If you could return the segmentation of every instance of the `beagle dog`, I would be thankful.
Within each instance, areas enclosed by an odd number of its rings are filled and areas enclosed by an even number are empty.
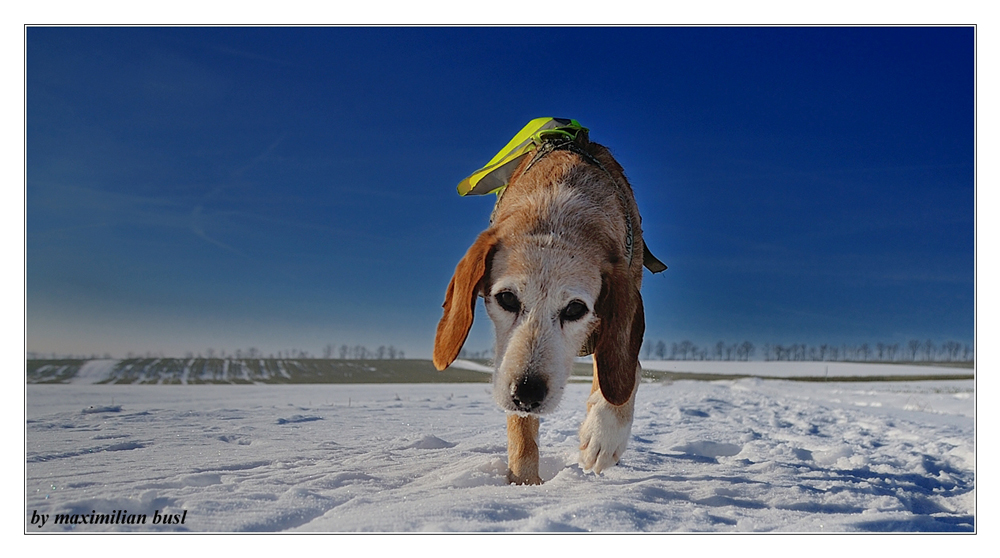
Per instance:
[[[665,267],[645,250],[637,205],[623,170],[606,147],[589,141],[585,130],[574,138],[545,142],[516,167],[494,210],[489,228],[481,233],[458,264],[447,289],[443,315],[436,332],[433,363],[441,371],[455,361],[472,325],[477,296],[482,296],[495,329],[496,339],[492,392],[497,404],[507,412],[508,456],[508,481],[517,484],[540,484],[538,439],[539,417],[557,408],[572,370],[575,356],[593,353],[594,370],[586,417],[580,427],[580,462],[584,470],[598,473],[618,463],[629,439],[641,371],[638,358],[644,331],[644,314],[640,290],[644,263],[656,272]]]

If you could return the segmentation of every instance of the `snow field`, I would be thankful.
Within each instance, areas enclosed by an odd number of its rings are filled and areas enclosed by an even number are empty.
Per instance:
[[[123,530],[258,531],[524,531],[681,532],[971,531],[975,524],[974,382],[967,380],[823,383],[749,379],[735,381],[647,383],[640,387],[631,441],[620,465],[599,476],[584,473],[576,464],[579,427],[589,386],[571,383],[557,413],[543,419],[540,437],[542,487],[509,486],[505,481],[506,453],[503,413],[493,404],[486,384],[434,384],[221,386],[27,385],[26,532]],[[109,512],[118,509],[144,514],[189,512],[181,526],[30,525],[32,514]],[[90,407],[121,407],[120,412],[81,412]]]

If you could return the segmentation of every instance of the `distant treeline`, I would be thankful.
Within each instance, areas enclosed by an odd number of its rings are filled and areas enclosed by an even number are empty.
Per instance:
[[[646,339],[641,349],[640,358],[644,360],[694,360],[739,361],[761,360],[768,361],[837,361],[870,362],[970,362],[974,360],[974,352],[971,345],[952,341],[935,343],[931,340],[912,340],[906,343],[863,343],[854,345],[842,344],[838,345],[830,344],[811,345],[801,344],[766,344],[759,346],[749,341],[734,343],[719,341],[712,345],[699,345],[688,340],[669,343],[659,340]],[[493,359],[493,349],[474,351],[463,349],[458,358],[475,359]]]
[[[314,355],[308,351],[299,349],[289,349],[265,354],[255,347],[244,349],[238,349],[231,353],[223,349],[208,348],[203,352],[186,352],[183,358],[232,359],[314,359],[318,358],[352,360],[387,360],[406,359],[405,352],[390,345],[382,345],[373,350],[361,345],[350,346],[343,344],[338,347],[331,343],[323,347],[322,356]],[[84,359],[109,359],[113,358],[110,354],[70,355],[51,353],[30,352],[26,355],[29,360]],[[142,353],[128,352],[125,358],[129,359],[144,358],[170,358],[162,352],[148,352]]]
[[[494,355],[493,349],[487,349],[479,351],[472,351],[462,348],[457,358],[465,359],[482,360],[492,360]]]
[[[817,345],[795,344],[764,344],[761,348],[748,341],[731,344],[723,341],[707,346],[700,346],[688,340],[668,344],[661,340],[656,341],[646,340],[641,350],[641,357],[646,360],[697,360],[742,361],[756,360],[773,361],[837,361],[870,362],[968,362],[974,361],[974,351],[971,345],[952,341],[936,343],[929,339],[924,341],[914,340],[904,343],[821,344]]]
[[[647,339],[642,346],[640,357],[645,360],[788,361],[914,362],[973,362],[975,357],[972,345],[951,341],[936,343],[931,340],[911,340],[906,343],[821,344],[817,345],[795,344],[766,344],[758,346],[751,342],[731,343],[719,341],[713,345],[699,345],[687,340],[669,343]],[[292,349],[266,354],[254,347],[230,352],[209,348],[203,353],[186,352],[185,358],[283,359],[393,360],[406,358],[404,351],[391,345],[381,345],[374,349],[361,345],[331,344],[324,346],[321,357],[304,350]],[[84,359],[111,359],[111,355],[58,355],[54,353],[29,352],[27,356],[29,360]],[[493,349],[474,351],[463,348],[458,358],[489,360],[494,358]],[[140,354],[129,352],[125,358],[168,358],[161,352]]]
[[[374,350],[369,349],[365,346],[359,345],[350,346],[343,344],[335,348],[334,344],[328,344],[323,351],[323,358],[332,358],[362,360],[373,359],[384,360],[405,359],[405,351],[396,348],[392,345],[387,346],[381,345]]]

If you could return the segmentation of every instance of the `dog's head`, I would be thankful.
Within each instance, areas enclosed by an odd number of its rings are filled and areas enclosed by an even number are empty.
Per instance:
[[[501,239],[493,228],[482,233],[458,265],[447,291],[443,314],[435,337],[434,364],[439,370],[448,367],[457,356],[471,328],[477,296],[482,296],[496,332],[496,371],[493,378],[494,396],[500,407],[511,412],[541,414],[556,408],[572,369],[574,358],[593,335],[600,387],[605,399],[616,405],[624,404],[632,393],[644,325],[642,301],[626,260],[601,250],[579,252],[577,242],[566,242],[556,233],[510,235]]]

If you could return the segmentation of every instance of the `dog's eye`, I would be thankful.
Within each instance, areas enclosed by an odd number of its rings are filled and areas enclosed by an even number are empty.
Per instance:
[[[520,310],[520,303],[516,295],[509,291],[503,291],[496,294],[495,298],[498,304],[505,310],[512,313],[518,313]]]
[[[574,300],[567,305],[563,310],[560,317],[564,321],[575,321],[580,319],[587,314],[588,310],[587,305],[578,300]]]

